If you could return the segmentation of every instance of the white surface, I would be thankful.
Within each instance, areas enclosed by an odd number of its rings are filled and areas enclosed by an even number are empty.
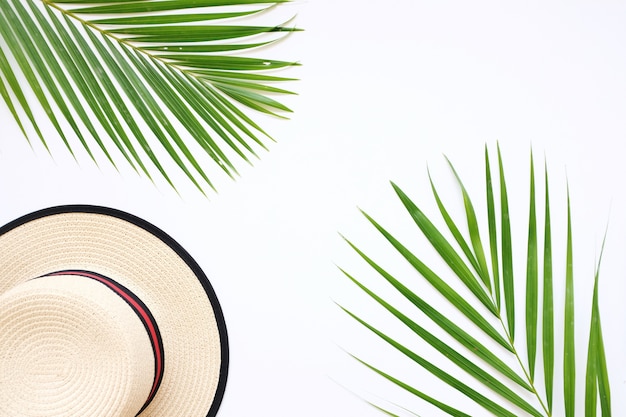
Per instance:
[[[218,181],[219,194],[205,198],[182,182],[181,197],[159,181],[156,186],[122,166],[119,174],[102,162],[100,170],[81,155],[79,166],[58,147],[53,161],[38,143],[30,150],[5,106],[0,107],[0,224],[46,206],[75,203],[111,206],[140,216],[168,232],[192,254],[209,276],[225,311],[231,346],[231,365],[227,391],[219,416],[381,416],[348,390],[385,405],[393,401],[423,416],[443,415],[423,402],[398,391],[348,357],[343,348],[401,375],[434,396],[445,399],[450,391],[377,341],[337,308],[333,300],[368,315],[375,323],[385,323],[385,316],[337,271],[335,263],[374,283],[374,277],[340,239],[338,231],[379,255],[377,259],[395,271],[410,272],[359,214],[358,205],[409,242],[416,234],[387,182],[393,179],[434,216],[426,169],[428,162],[438,182],[452,184],[442,153],[453,161],[469,189],[482,195],[482,146],[500,141],[511,185],[521,187],[514,210],[525,212],[529,147],[535,151],[539,168],[544,154],[550,166],[555,209],[564,214],[565,173],[570,185],[574,221],[578,317],[586,321],[593,269],[607,222],[609,227],[601,279],[602,316],[616,416],[626,411],[626,336],[624,328],[626,284],[625,158],[626,70],[626,5],[622,2],[528,2],[516,5],[500,2],[423,2],[394,0],[381,2],[315,0],[299,2],[289,7],[298,13],[297,25],[306,29],[280,45],[280,57],[298,59],[305,65],[289,73],[303,80],[290,86],[301,94],[288,100],[295,111],[291,121],[257,120],[280,141],[253,168],[243,167],[238,182]],[[579,331],[578,359],[584,360],[587,321]],[[472,415],[487,414],[461,399],[454,402]],[[556,229],[563,230],[564,217],[553,214]],[[456,196],[452,188],[446,189],[447,201]],[[54,130],[47,128],[46,135],[56,141]],[[400,328],[389,320],[388,329]]]

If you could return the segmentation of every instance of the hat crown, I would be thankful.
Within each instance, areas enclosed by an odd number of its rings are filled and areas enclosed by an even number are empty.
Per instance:
[[[119,361],[110,347],[119,339],[128,340],[128,326],[119,324],[119,318],[106,321],[121,328],[110,335],[102,334],[101,311],[95,312],[99,295],[85,307],[95,319],[83,326],[91,330],[87,352],[102,351],[99,373],[126,375],[130,368],[139,376],[133,380],[143,383],[143,387],[127,382],[114,385],[138,400],[131,400],[113,389],[106,398],[119,398],[111,404],[125,404],[130,411],[121,413],[126,417],[134,417],[138,404],[143,403],[139,416],[164,417],[178,416],[201,417],[215,417],[223,397],[228,373],[228,339],[223,314],[210,282],[199,266],[186,250],[163,231],[136,216],[106,207],[74,205],[47,208],[18,218],[0,228],[0,306],[4,308],[8,300],[3,296],[25,283],[42,279],[37,277],[59,271],[94,276],[93,272],[108,276],[121,291],[112,295],[121,297],[121,317],[142,318],[144,331],[134,330],[133,334],[149,335],[152,351],[129,342],[121,344],[137,357],[154,361],[152,370],[129,362],[121,373],[116,367]],[[31,343],[18,344],[19,338],[1,333],[0,366],[0,394],[0,417],[55,417],[114,416],[114,412],[87,405],[86,395],[92,395],[87,390],[63,391],[58,395],[45,397],[26,389],[34,403],[25,412],[16,406],[9,407],[4,399],[8,395],[26,405],[31,405],[19,389],[12,390],[18,383],[15,370],[6,374],[6,369],[16,369],[15,358],[26,358],[19,349],[33,349],[31,345],[37,345],[47,353],[31,354],[30,362],[55,357],[67,364],[82,363],[61,348],[51,355],[53,343],[44,341],[41,331],[31,332]],[[50,307],[44,303],[32,312],[45,318]],[[98,291],[111,297],[111,290],[102,284]],[[71,369],[48,361],[48,368]],[[5,320],[10,308],[0,312],[0,319]],[[86,386],[95,386],[94,382],[83,379]],[[111,360],[105,360],[105,351],[113,355]],[[125,305],[125,301],[132,304],[135,314]],[[20,320],[16,320],[11,326],[20,327]],[[75,293],[65,299],[81,298]],[[22,320],[27,322],[30,316],[24,313]],[[70,402],[75,400],[83,409],[78,408]],[[77,337],[66,331],[67,338]],[[24,328],[15,334],[27,333]],[[98,392],[93,396],[101,402]],[[106,305],[103,310],[112,314]]]
[[[139,413],[152,391],[155,378],[155,358],[150,340],[143,322],[129,303],[101,282],[78,275],[55,274],[25,281],[0,296],[0,416],[58,417],[91,416],[96,417],[133,416]]]

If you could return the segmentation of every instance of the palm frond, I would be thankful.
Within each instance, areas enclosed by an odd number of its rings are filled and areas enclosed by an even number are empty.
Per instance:
[[[568,193],[566,235],[557,240],[553,239],[548,172],[544,168],[545,199],[537,198],[534,157],[530,156],[529,205],[527,221],[526,258],[517,262],[527,268],[523,285],[513,285],[513,242],[511,229],[517,220],[509,217],[509,190],[505,181],[504,163],[498,146],[498,175],[492,175],[489,152],[485,147],[486,218],[479,217],[471,198],[454,167],[448,162],[460,188],[464,208],[465,236],[459,222],[455,221],[429,173],[432,193],[447,231],[440,230],[399,186],[392,183],[396,194],[419,230],[449,268],[447,272],[438,273],[425,264],[425,260],[402,243],[370,215],[363,213],[368,221],[391,245],[445,300],[446,306],[436,306],[411,289],[348,239],[344,238],[353,250],[385,281],[424,315],[424,319],[413,318],[342,268],[342,273],[373,301],[434,350],[434,355],[408,345],[345,307],[341,307],[347,314],[387,344],[392,351],[399,352],[414,366],[421,367],[495,416],[524,416],[549,417],[553,415],[555,400],[562,400],[558,410],[563,409],[566,416],[574,416],[576,392],[575,319],[572,215]],[[595,275],[585,377],[585,417],[595,417],[599,409],[604,417],[611,415],[610,391],[601,325],[598,293],[600,260]],[[564,336],[561,342],[555,342],[552,247],[555,241],[565,248],[563,327],[557,331]],[[427,392],[428,384],[420,386],[399,379],[361,358],[356,359],[394,385],[422,399],[449,415],[464,416],[468,414],[458,408],[458,404],[435,398]],[[514,339],[515,309],[520,310],[525,329],[522,342]],[[469,323],[464,327],[447,317],[446,312],[462,315]],[[559,377],[554,371],[560,348],[563,372]],[[516,306],[514,289],[523,291],[522,304]],[[562,397],[554,394],[555,381],[564,389]],[[536,213],[543,213],[543,243],[539,242],[541,218]],[[443,338],[428,330],[429,325],[443,332]],[[489,240],[483,240],[480,233],[483,229],[488,231]],[[500,190],[499,208],[494,192]],[[450,241],[444,235],[449,232],[454,239]],[[445,368],[438,365],[442,360],[448,364]],[[497,212],[501,217],[498,229]]]
[[[114,166],[122,158],[135,170],[149,177],[155,169],[173,186],[160,154],[168,156],[198,189],[212,185],[202,160],[206,158],[214,161],[219,170],[232,177],[238,173],[232,157],[249,162],[271,137],[246,114],[252,110],[280,117],[291,110],[272,96],[294,94],[273,84],[291,80],[271,73],[275,70],[299,64],[294,62],[252,57],[248,51],[272,44],[296,29],[283,24],[274,25],[228,24],[246,19],[253,21],[287,0],[107,0],[3,0],[0,4],[0,94],[27,139],[29,126],[47,149],[49,144],[42,134],[42,122],[34,117],[34,106],[40,106],[69,151],[74,154],[74,137],[93,161],[100,159],[95,149]]]

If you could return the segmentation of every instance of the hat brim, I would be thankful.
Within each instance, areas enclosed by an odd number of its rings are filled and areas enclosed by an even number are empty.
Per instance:
[[[158,392],[140,417],[168,417],[179,415],[192,417],[215,416],[223,398],[227,377],[229,360],[228,341],[225,322],[217,297],[208,279],[194,259],[171,237],[155,226],[135,216],[110,208],[82,205],[72,205],[49,208],[26,215],[0,228],[0,295],[27,280],[56,271],[74,269],[91,271],[108,276],[129,289],[149,307],[159,327],[163,343],[165,362],[164,374]]]

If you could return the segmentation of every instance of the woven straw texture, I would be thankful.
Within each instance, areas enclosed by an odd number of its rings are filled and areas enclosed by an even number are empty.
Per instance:
[[[68,212],[37,218],[0,235],[0,296],[32,279],[54,271],[72,269],[92,271],[107,276],[128,288],[146,304],[155,318],[163,339],[165,371],[158,393],[149,406],[141,413],[140,417],[206,416],[215,398],[220,378],[221,354],[220,333],[212,305],[198,277],[182,258],[158,237],[140,227],[116,217],[94,213]],[[67,392],[59,394],[59,401],[64,402],[62,410],[51,405],[51,413],[25,415],[32,416],[97,416],[90,411],[85,413],[85,399],[76,397],[77,390],[70,384],[66,384]],[[49,349],[50,364],[64,360],[64,352],[55,349],[54,341],[59,335],[52,336],[49,348],[42,332],[41,345],[26,323],[23,331],[29,335],[21,339],[41,350]],[[50,297],[48,308],[58,315],[71,314],[61,296]],[[0,415],[16,417],[20,414],[0,402]],[[30,346],[15,346],[13,350],[1,354],[19,355],[21,350]],[[123,374],[115,375],[116,365],[110,364],[110,378],[123,378]],[[123,341],[119,341],[119,354],[125,356]],[[0,384],[10,384],[16,381],[6,381],[0,374]],[[78,384],[90,384],[94,381],[79,380]],[[56,302],[63,304],[63,308],[54,308]],[[125,382],[120,382],[119,389],[125,389]],[[67,330],[69,335],[82,330]],[[85,319],[84,327],[89,327],[89,320]],[[115,326],[110,320],[105,326]],[[145,347],[137,351],[146,352]]]

